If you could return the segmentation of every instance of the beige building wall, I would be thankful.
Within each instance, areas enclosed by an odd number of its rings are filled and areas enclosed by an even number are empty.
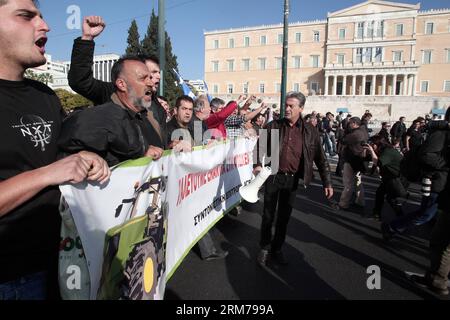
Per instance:
[[[229,30],[205,33],[205,78],[212,93],[219,95],[238,95],[244,93],[246,86],[249,93],[267,97],[275,97],[280,96],[282,56],[282,41],[283,29],[282,25]],[[288,72],[288,90],[298,90],[309,93],[314,85],[319,94],[323,88],[323,70],[326,58],[325,54],[326,24],[323,20],[314,22],[293,24],[289,32],[289,40],[290,50],[287,58]],[[266,43],[261,42],[264,36]],[[232,47],[234,41],[234,48],[230,48],[230,43]]]
[[[450,9],[420,11],[420,4],[415,5],[384,1],[371,0],[328,14],[327,19],[309,22],[291,23],[289,29],[289,50],[287,59],[288,71],[287,91],[297,90],[309,95],[342,96],[370,96],[374,97],[395,96],[407,96],[450,97]],[[281,76],[283,25],[276,25],[205,32],[205,79],[212,94],[219,96],[235,97],[242,93],[255,94],[260,97],[265,97],[276,103],[280,96]],[[427,32],[427,23],[433,23],[433,33]]]
[[[423,14],[419,14],[417,26],[417,48],[416,55],[421,65],[419,72],[418,81],[416,89],[418,95],[425,96],[450,96],[450,91],[445,92],[445,83],[447,80],[447,89],[450,90],[450,11],[439,10]],[[426,51],[431,51],[431,64],[426,63],[424,55]],[[426,23],[433,24],[432,34],[426,34]],[[424,92],[425,87],[421,83],[428,80],[428,92]]]

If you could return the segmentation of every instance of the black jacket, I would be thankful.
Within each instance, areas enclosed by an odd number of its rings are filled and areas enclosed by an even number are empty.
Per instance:
[[[175,130],[182,129],[186,130],[186,132],[181,136],[175,138],[179,140],[179,139],[184,140],[184,138],[187,138],[187,134],[191,135],[190,136],[190,138],[192,142],[194,138],[194,126],[192,125],[188,125],[187,129],[182,128],[178,123],[175,117],[173,117],[167,124],[167,140],[169,144],[173,141],[172,139],[172,135]]]
[[[391,142],[390,137],[390,135],[387,129],[383,128],[382,128],[378,134],[378,135],[386,140],[386,142],[390,143]]]
[[[305,123],[300,119],[303,131],[303,143],[302,158],[297,172],[295,176],[297,183],[301,179],[303,179],[304,185],[307,186],[311,183],[313,176],[313,164],[315,163],[317,167],[324,187],[330,187],[332,186],[331,182],[330,169],[329,163],[325,157],[323,149],[321,145],[319,133],[317,129],[309,123]],[[271,130],[276,129],[280,129],[280,148],[282,148],[281,141],[283,141],[286,126],[288,125],[285,119],[273,121],[266,126],[268,133],[267,138],[268,136],[269,151],[270,153],[271,134]]]
[[[365,171],[364,163],[365,159],[364,149],[361,143],[367,143],[369,138],[367,130],[363,126],[358,128],[354,129],[345,135],[342,141],[343,146],[344,144],[343,158],[345,162],[348,162],[355,171]]]
[[[129,159],[136,159],[144,156],[147,150],[150,145],[161,147],[157,134],[154,129],[147,120],[145,111],[141,113],[135,113],[116,104],[111,101],[105,104],[80,111],[75,112],[70,115],[64,120],[61,133],[58,142],[58,147],[64,152],[72,154],[84,150],[90,151],[99,155],[105,159],[109,166],[113,166]]]
[[[432,192],[440,193],[445,188],[448,176],[450,155],[450,130],[437,130],[430,134],[430,135],[418,151],[419,159],[425,176],[431,177],[432,183]]]
[[[106,82],[95,79],[92,72],[95,45],[95,41],[83,40],[77,37],[74,41],[71,59],[71,65],[68,76],[69,85],[77,93],[92,101],[96,105],[104,104],[110,100],[112,94],[115,90],[114,85],[110,82]],[[160,130],[155,130],[160,131],[160,135],[163,139],[162,144],[165,148],[167,141],[165,141],[166,133],[166,114],[163,108],[159,103],[155,95],[153,95],[152,100],[151,110],[155,119],[160,124]]]
[[[397,121],[392,127],[390,133],[393,138],[402,138],[405,133],[406,133],[407,129],[405,124],[399,121]]]

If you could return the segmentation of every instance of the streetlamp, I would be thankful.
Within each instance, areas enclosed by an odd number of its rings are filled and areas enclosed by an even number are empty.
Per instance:
[[[282,73],[281,92],[280,113],[280,117],[284,119],[285,113],[285,102],[287,82],[287,70],[288,48],[288,33],[289,27],[288,28],[289,5],[289,0],[284,0],[284,21],[283,44],[282,67]]]
[[[164,73],[166,62],[166,57],[165,50],[166,52],[165,35],[165,0],[158,0],[158,30],[159,48],[160,76],[159,95],[164,97],[164,79],[165,75]]]

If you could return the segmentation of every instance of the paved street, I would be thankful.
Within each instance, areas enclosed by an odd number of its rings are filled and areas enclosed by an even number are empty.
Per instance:
[[[226,259],[207,262],[200,260],[198,253],[192,250],[169,282],[166,293],[166,299],[190,299],[218,300],[255,299],[260,300],[329,299],[437,299],[431,291],[417,287],[409,282],[403,271],[423,273],[428,265],[428,238],[431,229],[430,225],[419,228],[413,232],[396,238],[389,243],[383,242],[379,229],[380,223],[363,217],[372,211],[376,187],[379,183],[377,178],[365,177],[367,205],[365,210],[333,211],[324,195],[317,179],[306,194],[299,193],[295,202],[294,209],[289,225],[284,252],[290,263],[287,267],[271,264],[265,269],[256,264],[262,207],[261,200],[256,207],[245,211],[237,217],[225,216],[212,231],[216,237],[218,246],[230,252]],[[366,284],[368,277],[367,268],[373,265],[379,266],[381,270],[381,290],[369,290]],[[404,210],[408,211],[416,209],[420,198],[417,186]],[[341,180],[332,175],[336,193],[334,199],[338,200],[342,189]],[[392,219],[393,212],[386,203],[384,220]]]

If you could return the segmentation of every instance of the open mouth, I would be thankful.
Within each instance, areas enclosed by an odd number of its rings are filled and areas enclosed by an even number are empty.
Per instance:
[[[145,94],[146,96],[150,96],[151,98],[152,94],[152,91],[150,90],[146,91]]]
[[[42,37],[40,38],[35,42],[36,46],[40,48],[41,51],[45,51],[45,46],[48,39],[46,38],[48,37]]]

